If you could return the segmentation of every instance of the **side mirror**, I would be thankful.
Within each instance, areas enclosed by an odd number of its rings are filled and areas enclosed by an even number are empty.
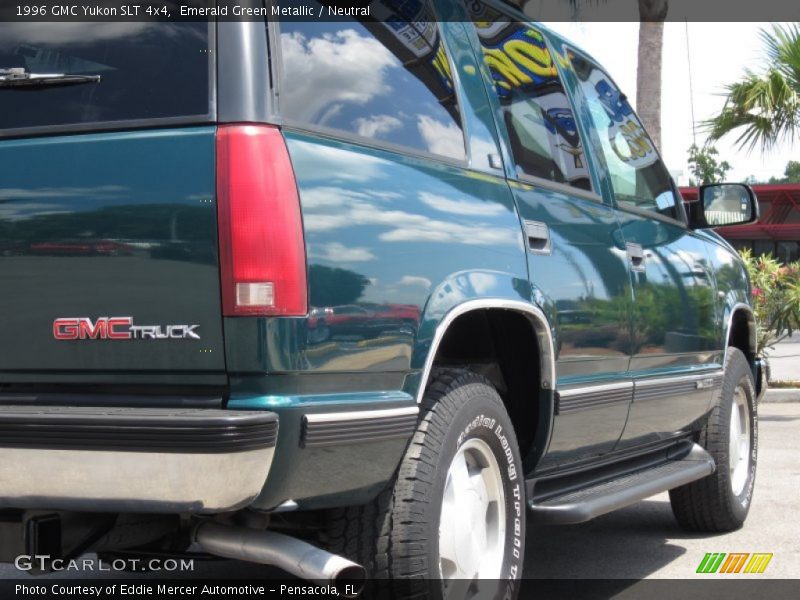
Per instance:
[[[747,184],[721,183],[704,185],[699,188],[699,197],[698,201],[687,203],[689,218],[689,224],[692,229],[714,228],[740,225],[755,222],[759,217],[759,209],[757,199],[754,192]]]

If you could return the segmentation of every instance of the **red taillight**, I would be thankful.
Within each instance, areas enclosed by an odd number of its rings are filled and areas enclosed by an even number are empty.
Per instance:
[[[217,190],[223,314],[227,316],[304,316],[307,312],[307,289],[305,253],[300,205],[295,178],[285,142],[280,131],[274,127],[257,125],[228,125],[217,128]]]

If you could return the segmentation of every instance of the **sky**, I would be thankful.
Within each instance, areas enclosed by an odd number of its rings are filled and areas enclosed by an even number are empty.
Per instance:
[[[689,148],[693,141],[692,122],[692,99],[696,123],[715,116],[724,105],[724,85],[738,80],[747,68],[758,72],[763,66],[763,45],[758,33],[763,27],[771,28],[770,23],[728,22],[724,23],[666,22],[664,29],[662,80],[662,156],[679,185],[686,185],[690,174],[687,162]],[[635,106],[638,33],[639,23],[558,22],[545,24],[589,53],[603,66]],[[727,160],[733,167],[727,176],[727,181],[740,181],[751,175],[762,181],[773,175],[782,177],[787,161],[800,159],[800,140],[781,144],[771,153],[763,155],[758,148],[749,153],[735,147],[735,132],[715,143],[720,160]],[[687,52],[687,29],[690,52],[692,93],[691,95]],[[705,140],[704,134],[698,127],[697,142],[701,146]]]

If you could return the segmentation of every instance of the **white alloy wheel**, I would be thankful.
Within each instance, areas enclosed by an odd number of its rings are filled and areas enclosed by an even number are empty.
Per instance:
[[[751,446],[750,435],[750,417],[746,392],[740,384],[735,390],[730,422],[729,462],[731,486],[734,495],[739,496],[742,492],[747,481],[750,464],[750,450]]]
[[[439,561],[440,573],[448,592],[450,580],[475,581],[481,579],[500,579],[506,543],[506,506],[502,475],[497,461],[488,444],[481,439],[473,438],[466,441],[458,450],[450,465],[445,485],[439,527]]]

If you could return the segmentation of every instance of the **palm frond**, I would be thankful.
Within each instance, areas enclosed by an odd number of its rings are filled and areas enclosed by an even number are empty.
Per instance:
[[[761,38],[765,46],[771,67],[780,71],[795,89],[800,93],[800,25],[796,23],[782,26],[774,25],[771,32],[765,30],[761,30]]]
[[[748,71],[740,81],[726,86],[727,99],[720,114],[702,124],[713,142],[735,130],[742,130],[735,143],[751,152],[758,145],[762,151],[768,151],[784,140],[793,141],[800,133],[800,27],[796,25],[773,26],[772,31],[762,30],[761,34],[767,57],[767,67],[761,75]]]

